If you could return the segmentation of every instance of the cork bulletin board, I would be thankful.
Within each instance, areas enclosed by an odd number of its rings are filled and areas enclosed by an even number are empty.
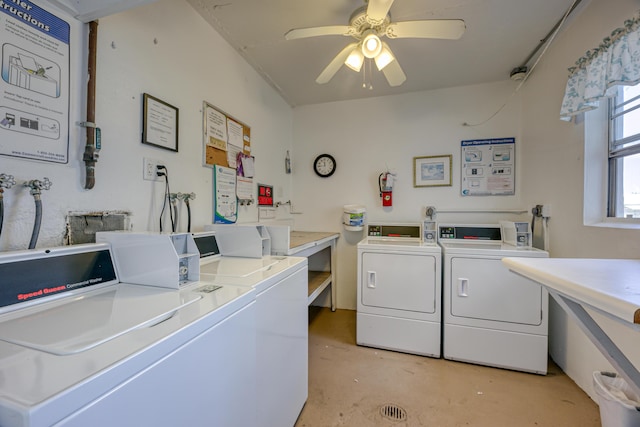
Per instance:
[[[214,165],[218,165],[231,168],[236,169],[238,156],[241,153],[249,157],[251,153],[251,130],[249,126],[227,114],[218,108],[205,101],[203,107],[203,166],[213,167]]]

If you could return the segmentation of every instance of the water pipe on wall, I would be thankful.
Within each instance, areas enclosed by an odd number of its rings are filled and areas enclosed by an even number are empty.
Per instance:
[[[291,200],[286,200],[288,201],[281,202],[279,201],[275,203],[274,207],[276,208],[286,205],[290,206],[289,207],[289,214],[302,214],[302,212],[294,212],[294,208]]]
[[[24,183],[24,186],[30,188],[30,194],[34,196],[36,210],[33,230],[28,249],[34,249],[38,238],[42,217],[42,205],[41,196],[42,190],[49,190],[53,184],[46,176],[42,181],[38,180],[31,180]]]
[[[95,107],[96,73],[97,39],[98,21],[93,21],[89,23],[89,44],[88,67],[87,100],[87,110],[86,121],[79,124],[86,128],[86,144],[83,159],[86,168],[85,189],[92,189],[95,184],[95,166],[98,160],[101,143],[101,135],[100,130],[95,124]]]
[[[4,188],[9,189],[16,184],[13,176],[2,173],[0,176],[0,235],[1,235],[3,223],[4,211],[4,203],[3,198]]]
[[[193,193],[178,193],[177,195],[178,199],[180,199],[184,200],[184,202],[187,208],[188,221],[187,226],[187,232],[191,232],[191,213],[190,204],[189,200],[194,200],[196,196],[195,193],[191,192]]]
[[[178,211],[177,202],[179,198],[179,193],[170,193],[168,197],[169,197],[170,204],[173,206],[171,208],[173,213],[171,216],[172,229],[172,233],[177,231],[178,217]]]

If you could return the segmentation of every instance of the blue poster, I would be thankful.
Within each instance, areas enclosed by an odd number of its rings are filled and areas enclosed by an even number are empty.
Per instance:
[[[62,163],[68,163],[69,145],[70,38],[70,24],[27,0],[0,2],[1,77],[0,84],[0,155]]]

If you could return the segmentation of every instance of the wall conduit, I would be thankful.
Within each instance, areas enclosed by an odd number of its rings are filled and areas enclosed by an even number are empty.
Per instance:
[[[86,172],[85,189],[92,189],[95,184],[95,164],[97,163],[101,146],[100,139],[100,129],[95,126],[95,108],[96,74],[97,39],[98,25],[98,21],[91,21],[89,24],[89,41],[88,64],[87,103],[87,109],[86,122],[80,123],[81,126],[86,127],[86,144],[83,156]]]

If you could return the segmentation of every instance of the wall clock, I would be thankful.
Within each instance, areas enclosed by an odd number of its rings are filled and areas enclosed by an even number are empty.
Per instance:
[[[326,154],[321,154],[315,159],[314,164],[314,170],[317,175],[323,178],[326,178],[330,176],[335,172],[337,164],[333,156]]]

